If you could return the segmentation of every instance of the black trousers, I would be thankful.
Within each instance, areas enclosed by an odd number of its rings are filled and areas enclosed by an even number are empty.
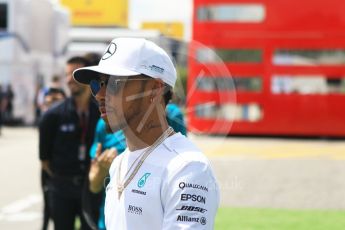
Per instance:
[[[46,230],[48,229],[49,219],[51,219],[51,211],[49,197],[49,184],[50,176],[43,170],[41,170],[41,184],[42,188],[44,205],[43,210],[43,221],[42,230]]]
[[[51,191],[49,192],[52,215],[54,223],[55,230],[75,230],[75,220],[77,216],[80,218],[81,226],[80,230],[89,230],[91,229],[86,222],[82,212],[82,199],[83,183],[86,181],[82,179],[78,180],[72,180],[72,178],[53,178],[51,181]]]

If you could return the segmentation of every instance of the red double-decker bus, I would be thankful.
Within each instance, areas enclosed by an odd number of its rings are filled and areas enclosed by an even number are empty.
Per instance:
[[[345,137],[345,1],[341,0],[236,0],[194,0],[193,31],[193,41],[189,50],[189,68],[187,104],[189,130],[193,132],[218,134],[324,136]]]

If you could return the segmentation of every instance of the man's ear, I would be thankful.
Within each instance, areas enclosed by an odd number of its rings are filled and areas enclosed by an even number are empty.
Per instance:
[[[153,85],[152,86],[151,97],[151,101],[156,101],[158,96],[160,96],[164,94],[164,83],[159,79],[157,80],[155,80]]]

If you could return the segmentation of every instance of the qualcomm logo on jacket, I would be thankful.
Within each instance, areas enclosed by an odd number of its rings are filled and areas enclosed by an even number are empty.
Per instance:
[[[151,174],[152,173],[145,173],[138,181],[137,186],[140,188],[144,187],[145,184],[147,179]]]

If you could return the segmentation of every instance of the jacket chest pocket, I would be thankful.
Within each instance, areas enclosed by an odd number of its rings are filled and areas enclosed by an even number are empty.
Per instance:
[[[80,139],[80,132],[79,127],[72,123],[64,123],[59,126],[59,131],[61,138],[65,141],[69,141],[67,140],[75,141],[79,139]]]
[[[149,201],[155,199],[159,199],[160,195],[160,178],[155,177],[149,173],[142,173],[135,177],[128,187],[128,192],[133,199],[147,200]]]

